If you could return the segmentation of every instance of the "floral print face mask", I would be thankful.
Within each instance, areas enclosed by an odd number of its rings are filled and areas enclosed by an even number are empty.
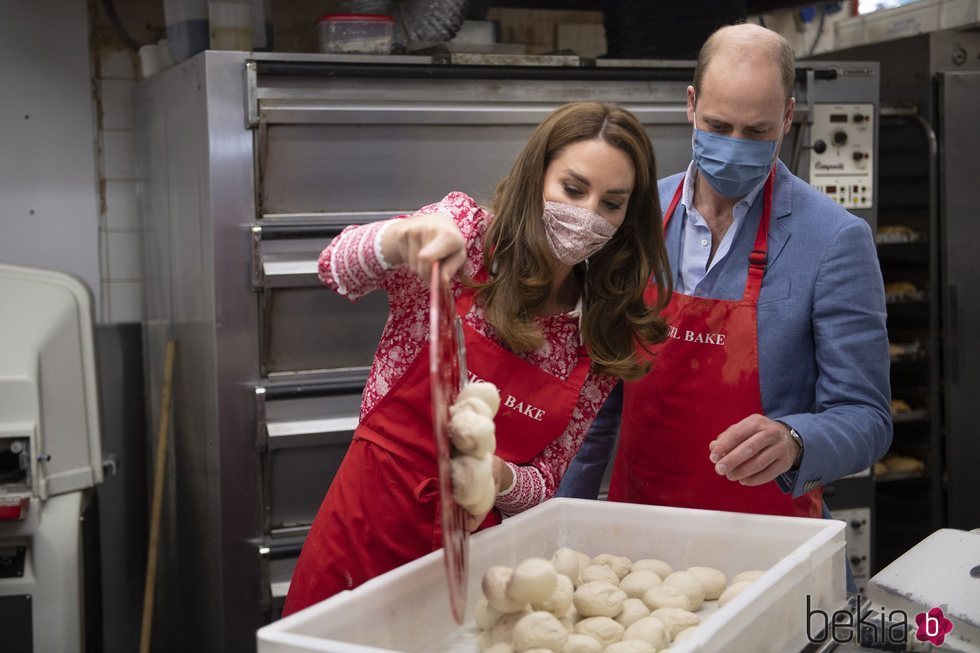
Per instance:
[[[601,249],[614,235],[618,228],[592,210],[558,202],[546,201],[544,205],[543,222],[548,243],[556,259],[566,265],[575,265],[583,261]]]

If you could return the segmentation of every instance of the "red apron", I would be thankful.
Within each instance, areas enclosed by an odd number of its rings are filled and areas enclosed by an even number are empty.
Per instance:
[[[775,481],[749,488],[716,473],[709,459],[708,443],[733,424],[754,413],[763,414],[759,378],[757,323],[757,303],[765,270],[774,173],[765,182],[763,211],[749,262],[746,286],[741,300],[725,300],[696,297],[674,292],[662,315],[670,327],[667,340],[653,348],[654,370],[638,382],[625,383],[620,441],[609,492],[609,500],[638,503],[765,514],[816,517],[822,516],[822,490],[816,490],[796,499],[782,492]],[[683,177],[664,218],[664,233],[681,197],[684,183]],[[654,286],[647,289],[647,301],[651,303],[657,298]]]
[[[432,429],[428,355],[424,350],[359,424],[350,447],[322,503],[295,568],[284,610],[284,616],[345,590],[441,547],[436,456]],[[578,362],[566,381],[553,376],[504,349],[463,322],[469,378],[493,382],[501,392],[501,407],[495,419],[497,456],[514,464],[527,464],[566,430],[591,364],[584,347],[580,348]],[[474,302],[474,291],[467,289],[456,302],[457,312],[464,317]],[[499,523],[502,516],[494,509],[483,523],[481,529]]]

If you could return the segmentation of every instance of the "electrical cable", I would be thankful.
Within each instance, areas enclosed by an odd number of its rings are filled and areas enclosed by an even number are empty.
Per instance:
[[[113,0],[103,0],[103,7],[110,21],[125,45],[135,52],[139,51],[141,44],[131,36],[123,24],[116,10]]]
[[[813,55],[815,51],[824,30],[826,14],[825,7],[820,4],[819,9],[820,14],[818,23],[817,32],[806,56],[809,57]]]

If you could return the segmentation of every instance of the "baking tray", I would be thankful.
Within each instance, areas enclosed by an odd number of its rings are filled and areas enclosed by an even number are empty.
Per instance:
[[[511,566],[530,556],[550,557],[554,550],[565,545],[593,555],[607,552],[635,559],[659,557],[680,570],[695,565],[717,567],[730,578],[742,570],[763,569],[769,570],[735,599],[705,619],[695,635],[671,649],[672,653],[751,651],[760,653],[799,650],[806,645],[807,594],[811,610],[821,609],[830,613],[846,604],[844,534],[843,521],[769,516],[572,499],[553,499],[470,537],[467,615],[462,627],[454,622],[447,597],[442,552],[437,551],[258,630],[258,653],[304,653],[477,652],[478,648],[472,610],[480,593],[480,579],[488,567],[499,564]]]

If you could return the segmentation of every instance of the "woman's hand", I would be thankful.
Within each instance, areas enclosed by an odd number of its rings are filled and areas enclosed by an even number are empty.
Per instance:
[[[466,258],[465,241],[459,229],[450,217],[442,213],[416,214],[408,218],[397,220],[384,232],[381,243],[382,251],[386,261],[393,265],[405,265],[426,280],[430,279],[432,262],[442,261],[441,273],[444,281],[448,282],[462,266]]]
[[[501,489],[511,487],[514,481],[513,476],[513,472],[507,464],[499,456],[493,455],[492,473],[496,495],[500,493]],[[475,532],[482,523],[490,511],[478,515],[474,515],[467,512],[465,516],[465,527],[468,532]]]

